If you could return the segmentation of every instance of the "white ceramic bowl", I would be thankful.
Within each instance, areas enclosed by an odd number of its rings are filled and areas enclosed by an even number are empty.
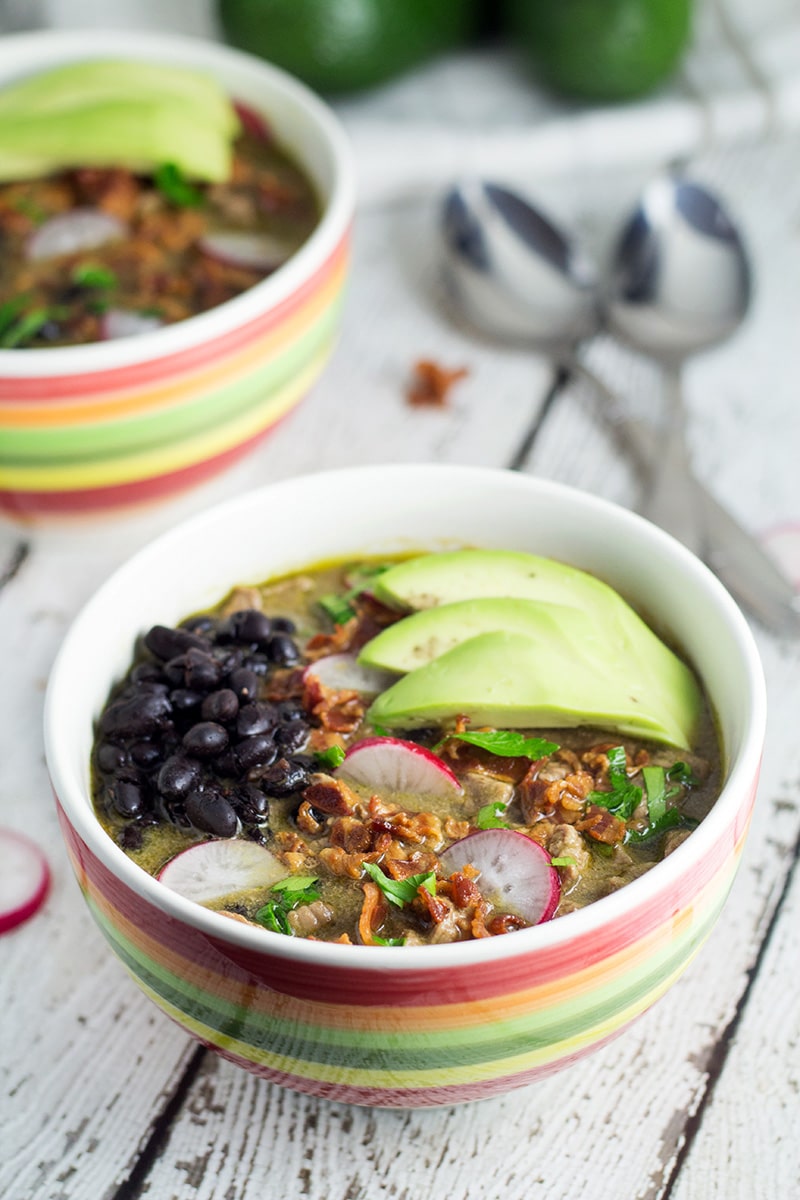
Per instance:
[[[380,1105],[444,1104],[501,1092],[556,1069],[618,1034],[671,984],[707,936],[719,912],[737,867],[753,803],[765,725],[764,679],[751,634],[737,607],[709,571],[674,540],[633,514],[581,492],[508,472],[458,467],[401,465],[362,468],[295,479],[249,494],[196,517],[143,550],[109,580],[75,621],[53,669],[46,704],[47,757],[69,854],[91,910],[115,952],[153,1001],[200,1039],[259,1075],[317,1095]],[[129,667],[135,636],[155,622],[169,624],[218,601],[236,583],[255,582],[323,560],[465,545],[524,550],[560,558],[596,573],[621,591],[683,650],[699,672],[718,719],[724,758],[724,787],[711,813],[674,853],[641,878],[587,908],[510,936],[438,946],[395,948],[333,945],[283,937],[226,920],[168,891],[131,862],[98,825],[90,800],[91,729],[113,683]]]

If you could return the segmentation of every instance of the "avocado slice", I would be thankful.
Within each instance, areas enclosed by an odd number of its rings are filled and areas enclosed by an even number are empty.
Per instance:
[[[588,609],[607,593],[622,603],[617,593],[592,575],[559,561],[522,552],[483,550],[461,550],[428,554],[399,563],[375,579],[373,590],[378,599],[392,607],[415,611],[457,601],[485,597],[515,597],[563,604]]]
[[[630,639],[612,639],[584,610],[563,605],[524,599],[491,597],[458,601],[414,613],[385,628],[362,648],[358,660],[361,664],[400,673],[407,673],[426,664],[460,643],[481,633],[501,631],[522,633],[535,638],[551,638],[566,635],[571,641],[580,643],[586,651],[602,658],[622,653],[629,649]]]
[[[167,162],[177,165],[189,177],[210,182],[223,182],[231,176],[232,144],[240,123],[229,97],[215,80],[203,73],[146,63],[101,60],[70,65],[24,79],[0,92],[0,181],[36,178],[62,169],[81,166],[122,167],[146,173]]]
[[[213,77],[202,71],[139,61],[102,59],[77,62],[27,76],[0,90],[0,116],[13,115],[26,116],[83,107],[105,101],[126,100],[175,101],[192,107],[197,117],[228,136],[234,136],[239,129],[239,121],[230,99],[221,86]]]
[[[467,716],[474,725],[501,728],[553,728],[592,725],[682,748],[689,748],[700,709],[700,694],[692,674],[674,655],[670,670],[664,662],[658,687],[612,660],[605,667],[583,646],[563,633],[539,638],[520,633],[497,631],[475,635],[402,678],[376,699],[368,713],[369,722],[395,729]]]

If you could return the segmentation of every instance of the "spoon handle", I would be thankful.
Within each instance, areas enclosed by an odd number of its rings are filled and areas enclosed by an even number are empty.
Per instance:
[[[692,474],[691,490],[702,534],[703,550],[701,555],[737,600],[768,629],[779,635],[800,636],[800,599],[791,582],[753,534],[742,526],[697,478]],[[602,411],[613,432],[640,472],[646,474],[658,450],[658,435],[649,424],[622,411],[618,399],[602,380],[580,363],[573,363],[572,369],[586,380],[603,399]]]
[[[669,533],[695,553],[701,554],[702,540],[693,486],[693,473],[685,436],[685,413],[682,395],[681,375],[677,368],[668,367],[664,373],[667,419],[665,432],[658,440],[656,455],[650,459],[650,471],[647,490],[639,510],[643,516]]]

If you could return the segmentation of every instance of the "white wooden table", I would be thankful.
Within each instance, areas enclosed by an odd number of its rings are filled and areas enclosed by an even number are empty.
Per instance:
[[[605,428],[594,398],[582,387],[564,388],[543,415],[552,370],[543,360],[472,341],[450,326],[439,305],[433,196],[375,203],[359,211],[353,274],[341,343],[327,372],[303,406],[251,458],[221,479],[166,507],[84,528],[0,529],[0,824],[31,830],[52,863],[53,888],[45,907],[32,921],[0,939],[0,1195],[6,1200],[295,1200],[410,1200],[433,1195],[440,1200],[568,1200],[787,1200],[800,1195],[800,1027],[797,857],[800,846],[800,646],[755,629],[767,673],[771,708],[760,796],[744,862],[717,929],[695,963],[662,1001],[621,1040],[552,1079],[502,1098],[460,1108],[404,1112],[358,1109],[284,1092],[201,1049],[156,1010],[113,959],[81,900],[61,845],[43,761],[41,718],[46,676],[66,627],[97,585],[138,546],[185,515],[248,487],[305,471],[369,461],[443,460],[510,467],[569,482],[626,504],[636,504],[638,479]],[[800,139],[787,137],[703,155],[693,169],[722,191],[748,230],[758,282],[752,315],[740,336],[687,371],[690,431],[698,472],[755,531],[800,518],[800,287]],[[565,175],[533,189],[539,199],[577,223],[599,244],[640,181],[634,171],[588,180]],[[604,338],[587,348],[588,359],[635,410],[658,404],[658,372]],[[470,370],[442,411],[412,409],[404,400],[409,371],[421,356]]]

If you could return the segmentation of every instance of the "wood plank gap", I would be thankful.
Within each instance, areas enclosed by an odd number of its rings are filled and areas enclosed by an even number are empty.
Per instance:
[[[800,859],[800,833],[793,847],[791,863],[756,956],[746,973],[747,981],[737,1003],[733,1015],[717,1041],[709,1058],[707,1083],[698,1107],[686,1122],[684,1140],[679,1150],[664,1190],[658,1200],[670,1200],[682,1169],[701,1127],[705,1111],[713,1098],[714,1091],[723,1071],[737,1031],[745,1012],[749,999],[794,880]]]
[[[0,575],[0,590],[10,584],[17,576],[31,552],[31,543],[27,541],[20,541],[15,545],[7,565]]]
[[[544,399],[515,453],[508,464],[508,470],[519,471],[523,469],[532,449],[536,439],[546,420],[550,411],[558,397],[571,380],[571,373],[567,367],[559,366],[556,370]]]
[[[182,1075],[169,1100],[153,1124],[150,1135],[132,1169],[128,1177],[109,1198],[109,1200],[138,1200],[144,1193],[146,1178],[169,1137],[175,1117],[177,1116],[192,1088],[204,1061],[209,1052],[205,1046],[198,1045],[193,1053]]]

